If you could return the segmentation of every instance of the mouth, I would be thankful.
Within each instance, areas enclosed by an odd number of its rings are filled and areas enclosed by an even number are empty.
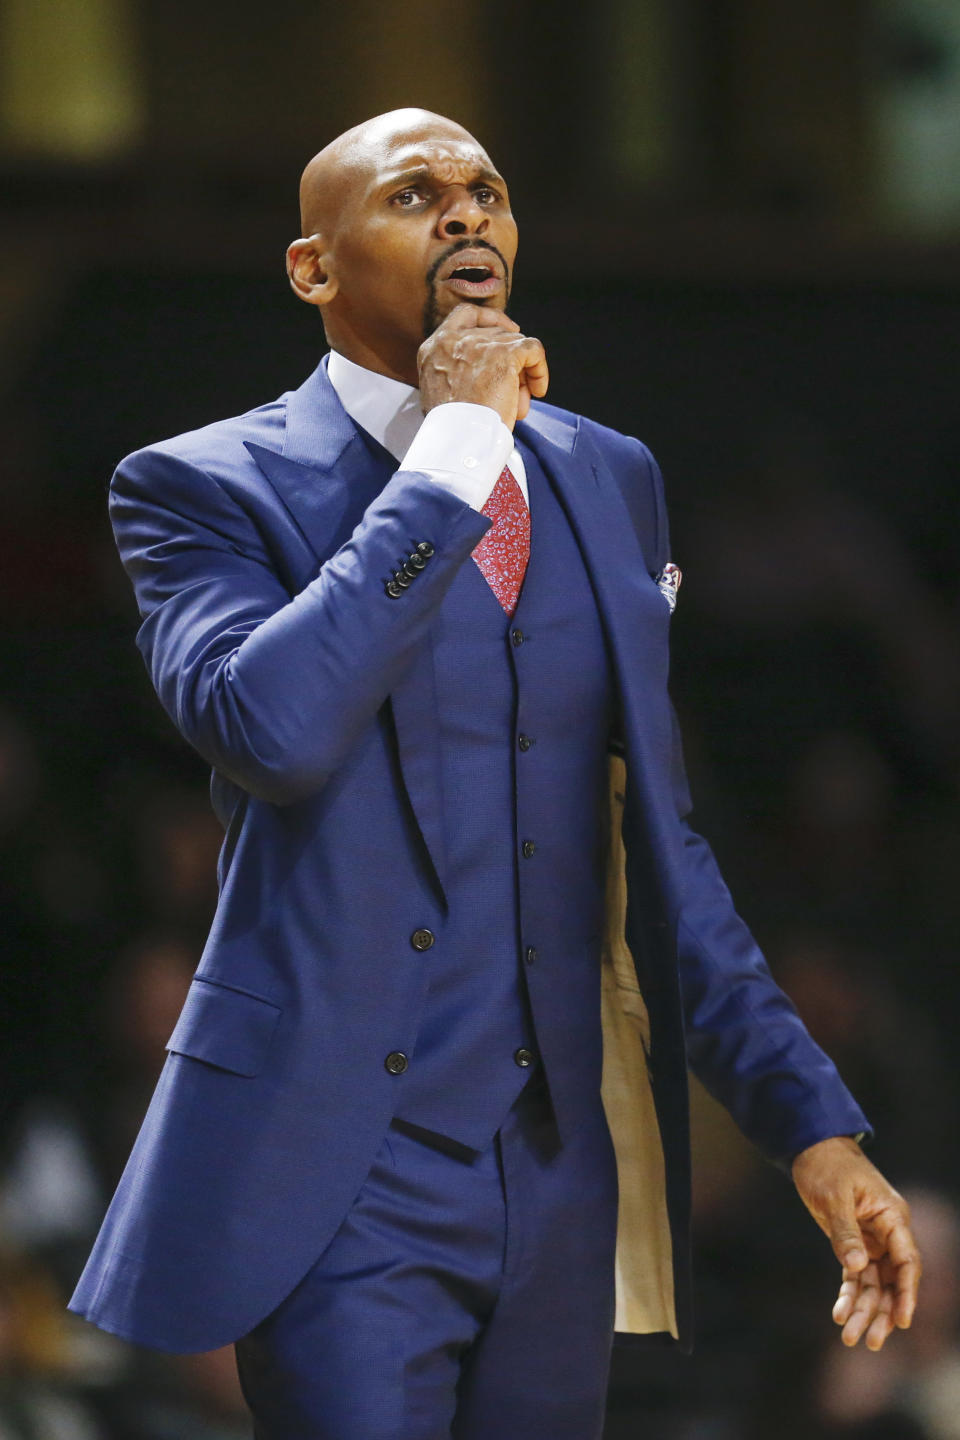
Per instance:
[[[488,298],[501,288],[503,281],[502,267],[497,256],[482,250],[463,250],[445,264],[438,278],[439,282],[462,297],[475,300]]]

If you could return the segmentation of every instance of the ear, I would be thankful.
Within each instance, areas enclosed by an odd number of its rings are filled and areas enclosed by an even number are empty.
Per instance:
[[[337,282],[330,272],[329,257],[325,252],[322,237],[318,233],[308,238],[296,239],[288,248],[286,254],[286,265],[288,277],[292,288],[299,298],[307,303],[319,306],[326,305],[334,298],[338,290]]]

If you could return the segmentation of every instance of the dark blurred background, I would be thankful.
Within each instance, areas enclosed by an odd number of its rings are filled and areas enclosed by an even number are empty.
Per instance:
[[[608,1440],[747,1440],[765,1435],[960,1438],[958,1085],[952,1058],[960,908],[957,333],[960,322],[960,2],[944,0],[558,0],[549,6],[357,0],[338,8],[304,0],[5,0],[0,15],[0,434],[0,929],[3,1031],[0,1095],[0,1438],[8,1440],[238,1440],[247,1435],[230,1352],[173,1361],[117,1344],[62,1311],[135,1131],[210,919],[219,835],[207,803],[205,772],[158,709],[134,645],[136,612],[106,525],[106,487],[115,462],[131,448],[259,403],[300,382],[323,353],[318,318],[288,293],[281,260],[297,229],[296,181],[307,158],[346,126],[398,104],[426,104],[474,129],[509,178],[522,238],[513,313],[548,348],[553,400],[646,439],[667,475],[675,559],[686,573],[674,626],[674,679],[700,821],[773,968],[876,1122],[876,1159],[913,1198],[928,1272],[920,1322],[879,1356],[843,1351],[828,1317],[837,1279],[829,1250],[782,1176],[756,1157],[702,1092],[695,1093],[699,1348],[693,1359],[626,1348],[615,1356]]]

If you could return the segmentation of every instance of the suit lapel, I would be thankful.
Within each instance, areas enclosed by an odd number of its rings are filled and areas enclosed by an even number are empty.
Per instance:
[[[396,463],[384,452],[384,467],[378,466],[369,441],[345,412],[328,378],[324,361],[299,389],[288,396],[283,454],[247,442],[247,449],[276,491],[321,564],[348,540],[366,509],[385,484]],[[441,891],[445,881],[446,853],[444,840],[439,725],[432,644],[425,643],[388,701],[392,711],[404,787]]]
[[[551,478],[581,547],[611,651],[623,710],[629,785],[636,790],[651,834],[656,862],[665,875],[677,848],[678,834],[672,820],[676,812],[670,787],[672,738],[670,708],[666,697],[669,609],[648,569],[637,532],[617,481],[596,445],[585,433],[579,419],[573,424],[533,409],[516,433],[530,446]]]

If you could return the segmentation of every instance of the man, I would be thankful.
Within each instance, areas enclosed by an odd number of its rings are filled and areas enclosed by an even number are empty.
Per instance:
[[[868,1123],[771,978],[731,904],[707,845],[686,826],[688,803],[666,690],[667,632],[674,590],[659,472],[642,444],[539,402],[549,382],[544,347],[505,315],[518,239],[505,184],[476,140],[451,121],[414,109],[382,116],[343,135],[307,165],[300,190],[304,235],[287,252],[292,288],[321,313],[331,354],[300,389],[261,409],[128,456],[111,488],[114,530],[144,616],[138,643],[169,715],[213,768],[213,802],[226,828],[218,912],[149,1112],[72,1306],[105,1329],[152,1346],[187,1351],[233,1342],[259,1436],[362,1440],[515,1435],[581,1440],[599,1435],[616,1297],[618,1325],[689,1342],[687,1059],[753,1138],[785,1166],[845,1268],[835,1314],[847,1342],[877,1347],[912,1315],[919,1266],[904,1205],[858,1148]]]

